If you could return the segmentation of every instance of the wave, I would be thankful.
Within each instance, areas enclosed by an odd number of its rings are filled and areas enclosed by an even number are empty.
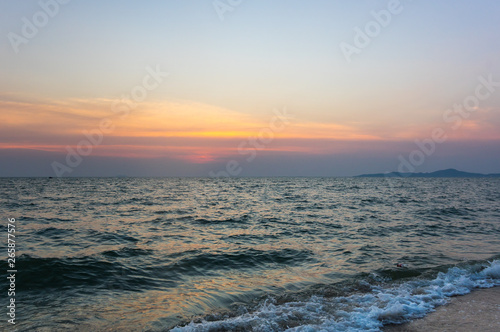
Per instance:
[[[353,331],[357,330],[372,331],[379,331],[382,326],[389,324],[400,324],[409,320],[425,316],[436,307],[447,303],[451,296],[462,295],[469,293],[475,288],[488,288],[500,285],[500,260],[495,260],[487,264],[474,264],[466,266],[449,268],[446,272],[439,272],[435,278],[429,280],[417,279],[393,284],[377,285],[365,285],[371,290],[366,293],[328,298],[323,296],[313,295],[303,301],[294,301],[278,304],[276,299],[270,298],[263,301],[254,309],[232,317],[213,317],[190,322],[188,325],[173,327],[172,332],[247,331]]]
[[[50,289],[83,289],[113,289],[140,292],[153,289],[164,289],[172,288],[188,276],[203,276],[223,270],[233,270],[258,269],[265,270],[271,268],[276,264],[281,265],[294,266],[307,261],[314,261],[313,252],[305,250],[287,249],[264,251],[252,249],[246,251],[229,253],[204,253],[197,251],[190,251],[157,257],[153,250],[123,247],[118,249],[104,251],[91,256],[58,258],[52,257],[45,258],[35,257],[24,254],[19,257],[17,266],[24,273],[19,276],[19,288],[24,290],[39,291]]]
[[[19,257],[17,265],[18,270],[23,272],[18,275],[18,288],[23,291],[38,292],[44,293],[50,290],[75,291],[83,294],[99,290],[108,291],[112,290],[140,292],[146,289],[161,289],[175,287],[176,283],[172,278],[162,276],[158,273],[154,274],[146,270],[120,263],[119,259],[132,257],[138,260],[150,254],[148,250],[123,248],[125,249],[105,251],[99,255],[69,258],[42,258],[29,256],[24,254]]]
[[[197,271],[201,273],[206,273],[213,270],[227,270],[231,269],[240,270],[255,268],[262,268],[274,264],[279,264],[293,266],[297,265],[305,261],[315,261],[313,252],[308,250],[299,250],[287,248],[286,249],[265,251],[253,249],[231,253],[221,253],[215,254],[203,253],[193,256],[184,258],[171,265],[172,269],[180,270],[190,275]]]

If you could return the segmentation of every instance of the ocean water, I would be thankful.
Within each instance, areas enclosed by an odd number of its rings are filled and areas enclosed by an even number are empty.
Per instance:
[[[500,285],[500,179],[438,179],[328,178],[98,178],[32,179],[2,178],[0,182],[0,214],[4,220],[0,228],[6,245],[7,218],[16,218],[16,328],[20,331],[170,331],[377,331],[384,325],[422,317],[454,295],[466,294],[475,288]],[[3,282],[2,294],[6,294],[7,282]],[[5,314],[0,326],[7,325]]]

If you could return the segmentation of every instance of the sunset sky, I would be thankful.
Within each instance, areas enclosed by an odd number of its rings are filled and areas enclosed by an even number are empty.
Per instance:
[[[91,1],[76,0],[2,1],[0,7],[0,176],[208,176],[221,175],[252,176],[344,176],[400,170],[431,171],[451,167],[473,172],[500,173],[500,3],[496,1],[328,1],[265,0]]]

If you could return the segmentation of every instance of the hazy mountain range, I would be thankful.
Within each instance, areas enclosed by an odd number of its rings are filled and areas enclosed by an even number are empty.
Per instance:
[[[500,177],[500,173],[490,174],[486,174],[465,172],[454,169],[449,169],[441,170],[433,172],[405,173],[395,172],[386,173],[364,174],[355,177],[408,177],[431,178],[436,178],[440,177],[449,178],[462,177],[481,178],[496,177]]]

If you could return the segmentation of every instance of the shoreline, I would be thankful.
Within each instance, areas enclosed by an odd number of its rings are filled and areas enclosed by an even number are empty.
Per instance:
[[[385,332],[409,332],[432,331],[469,331],[480,330],[481,332],[500,331],[500,286],[483,289],[475,289],[471,293],[460,296],[452,297],[449,303],[436,308],[436,310],[421,318],[399,325],[392,325],[384,326],[381,330]]]

